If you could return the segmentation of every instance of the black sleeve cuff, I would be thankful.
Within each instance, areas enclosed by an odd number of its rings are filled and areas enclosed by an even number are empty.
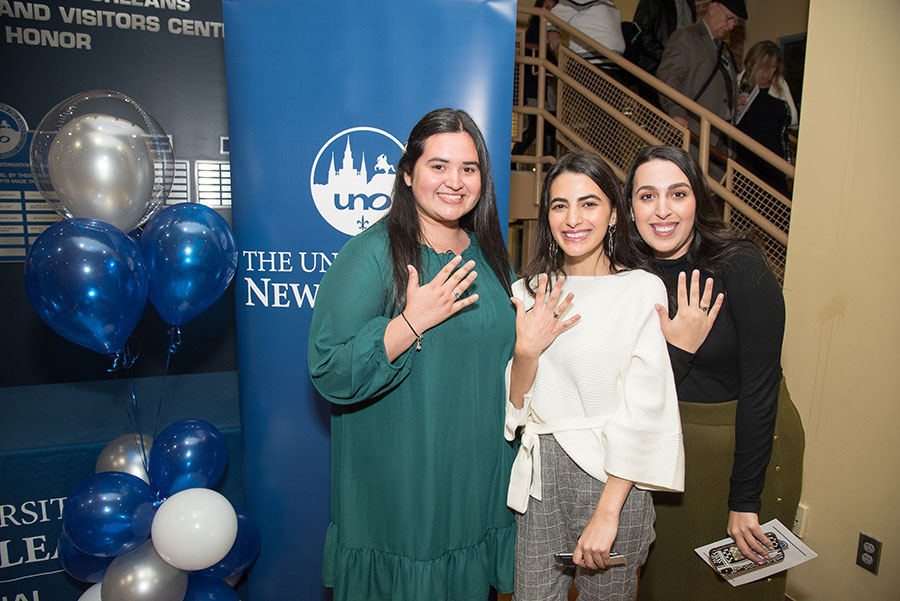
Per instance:
[[[667,345],[673,371],[676,386],[683,381],[691,369],[695,354],[686,351],[667,342]]]

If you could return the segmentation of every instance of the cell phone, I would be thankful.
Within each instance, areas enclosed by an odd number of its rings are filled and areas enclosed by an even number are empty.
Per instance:
[[[566,566],[575,566],[573,559],[573,553],[557,553],[553,555],[556,561]],[[626,564],[626,560],[625,556],[615,552],[610,552],[610,566],[624,565]]]
[[[776,537],[774,533],[769,532],[765,534],[774,547],[761,564],[744,556],[739,549],[736,543],[730,543],[710,549],[709,554],[710,559],[718,572],[723,575],[729,575],[778,562],[784,559],[784,549],[787,545]]]

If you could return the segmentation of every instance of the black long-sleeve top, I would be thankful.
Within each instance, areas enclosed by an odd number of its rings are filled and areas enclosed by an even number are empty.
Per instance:
[[[750,247],[739,251],[715,275],[701,271],[701,292],[708,276],[714,279],[713,302],[720,291],[725,293],[724,304],[707,338],[694,355],[669,344],[679,401],[685,402],[716,403],[737,400],[734,460],[730,484],[729,508],[734,511],[758,513],[766,469],[771,453],[778,395],[782,373],[780,360],[785,318],[783,295],[777,280],[760,252]],[[678,274],[685,271],[688,284],[694,267],[685,255],[677,259],[659,261],[666,286],[672,299],[676,295]]]

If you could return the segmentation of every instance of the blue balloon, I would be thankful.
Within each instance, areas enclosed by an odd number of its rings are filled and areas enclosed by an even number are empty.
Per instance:
[[[229,285],[237,266],[237,251],[234,236],[226,220],[217,213],[204,205],[195,203],[181,203],[169,207],[158,213],[148,221],[141,235],[141,245],[147,266],[150,280],[149,298],[163,320],[173,326],[183,325],[204,311],[220,297]]]
[[[120,555],[140,546],[149,536],[154,513],[154,495],[149,485],[138,477],[122,472],[103,472],[90,477],[78,485],[68,497],[64,506],[62,520],[64,533],[77,549],[83,553],[101,557],[112,557]]]
[[[103,576],[114,557],[100,557],[84,553],[77,549],[65,533],[61,530],[58,542],[57,551],[59,561],[67,574],[80,581],[94,583],[101,582]]]
[[[228,584],[221,580],[192,573],[188,577],[188,584],[183,601],[239,601],[238,595]]]
[[[257,525],[251,516],[241,508],[235,506],[234,508],[238,521],[238,528],[236,540],[228,554],[218,563],[203,570],[199,570],[194,573],[220,579],[229,577],[244,571],[253,561],[260,550],[260,533]]]
[[[112,225],[92,219],[69,219],[54,224],[42,233],[31,248],[25,261],[25,282],[27,295],[40,317],[55,331],[69,340],[99,353],[109,354],[119,351],[139,321],[145,307],[148,291],[148,277],[141,251],[134,241]]]
[[[152,487],[163,500],[178,492],[192,488],[213,488],[224,473],[227,457],[226,443],[223,436],[213,425],[201,420],[182,420],[169,425],[155,438],[150,453],[148,473]]]

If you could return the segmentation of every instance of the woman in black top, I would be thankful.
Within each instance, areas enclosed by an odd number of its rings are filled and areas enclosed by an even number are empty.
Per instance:
[[[742,91],[749,95],[756,87],[758,91],[744,112],[739,112],[737,123],[739,129],[788,162],[792,162],[792,155],[788,142],[788,129],[798,123],[797,112],[790,91],[783,77],[783,58],[777,46],[769,41],[762,41],[751,47],[745,60],[745,71],[739,74],[738,80]],[[739,144],[737,151],[737,159],[740,164],[748,168],[784,195],[789,196],[789,188],[785,174]]]
[[[784,599],[784,577],[736,588],[724,581],[698,558],[692,549],[731,535],[744,555],[760,562],[771,546],[759,524],[776,517],[790,527],[799,499],[802,463],[803,434],[798,415],[783,386],[780,358],[784,326],[784,304],[780,287],[759,248],[731,231],[718,217],[699,168],[685,151],[671,147],[649,147],[638,155],[628,174],[624,190],[640,240],[636,240],[666,284],[670,297],[669,308],[656,306],[670,352],[682,419],[686,459],[686,478],[684,495],[661,495],[657,500],[657,540],[642,574],[639,590],[640,600],[659,599]]]

